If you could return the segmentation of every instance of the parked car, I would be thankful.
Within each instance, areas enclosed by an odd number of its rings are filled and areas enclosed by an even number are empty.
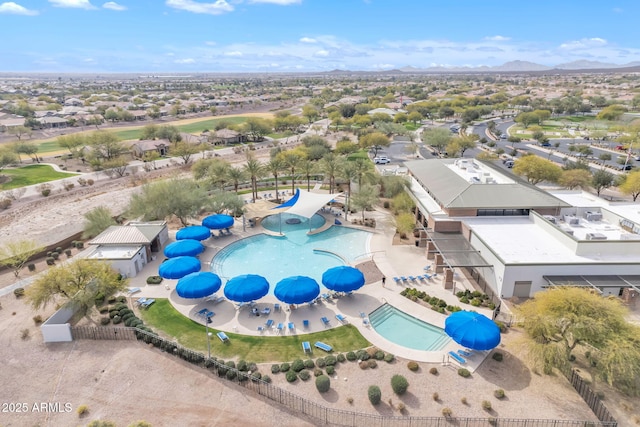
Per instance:
[[[387,164],[391,162],[389,158],[386,156],[378,156],[374,158],[374,163],[377,164]]]
[[[551,143],[549,142],[544,142],[540,143],[540,146],[545,147],[550,147],[551,145]]]
[[[504,162],[505,166],[508,168],[513,168],[515,162],[512,160],[508,160]]]

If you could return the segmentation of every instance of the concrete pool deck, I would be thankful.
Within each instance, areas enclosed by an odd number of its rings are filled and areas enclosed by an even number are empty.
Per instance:
[[[459,364],[446,353],[463,348],[452,341],[439,351],[422,351],[410,349],[391,342],[381,336],[370,325],[364,325],[360,313],[368,314],[387,302],[404,312],[433,325],[444,328],[445,316],[399,294],[406,287],[413,287],[444,300],[449,304],[480,312],[491,318],[491,311],[460,303],[452,291],[444,289],[440,277],[403,284],[396,284],[392,277],[421,275],[424,267],[432,262],[426,259],[424,248],[408,245],[392,245],[395,229],[392,218],[384,209],[367,213],[368,217],[376,219],[376,229],[354,226],[356,228],[372,232],[369,253],[357,261],[374,261],[376,266],[387,279],[384,288],[380,280],[367,284],[351,295],[328,300],[311,306],[305,304],[292,309],[280,303],[281,311],[274,311],[274,304],[280,302],[271,294],[259,300],[255,305],[260,311],[268,306],[272,312],[268,315],[254,315],[248,305],[238,309],[236,302],[226,300],[216,303],[202,299],[193,300],[180,298],[175,291],[177,280],[164,279],[161,285],[146,285],[146,278],[157,273],[160,264],[164,258],[162,254],[145,266],[142,272],[130,280],[130,287],[137,287],[141,290],[129,298],[132,305],[139,297],[156,298],[168,298],[176,309],[194,321],[203,324],[205,320],[195,314],[204,307],[215,313],[209,326],[223,331],[250,335],[276,336],[281,335],[301,335],[343,325],[335,316],[342,313],[348,323],[354,325],[367,340],[382,350],[403,358],[422,362]],[[202,261],[202,271],[209,271],[209,262],[221,248],[235,241],[261,233],[264,228],[257,226],[243,229],[241,220],[235,222],[231,235],[213,237],[203,242],[207,249],[199,257]],[[481,364],[488,352],[474,352],[463,366],[472,372]],[[455,276],[455,290],[474,289],[463,275]],[[283,331],[278,331],[274,328],[266,328],[265,324],[268,319],[273,320],[273,325],[284,324]],[[330,326],[325,326],[321,320],[322,316],[330,319]],[[325,213],[325,218],[333,224],[334,216]],[[287,327],[290,321],[296,326],[291,332]],[[303,328],[303,320],[309,320],[309,328]],[[171,242],[176,232],[170,232]],[[223,296],[222,288],[217,294]],[[350,226],[346,221],[342,220],[343,224]],[[258,330],[259,325],[263,327],[263,331]]]

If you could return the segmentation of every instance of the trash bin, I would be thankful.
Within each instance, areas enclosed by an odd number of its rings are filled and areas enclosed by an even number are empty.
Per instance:
[[[418,247],[419,247],[419,240],[415,240],[415,246]]]

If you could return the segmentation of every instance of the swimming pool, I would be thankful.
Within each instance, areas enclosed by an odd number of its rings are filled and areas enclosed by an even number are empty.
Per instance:
[[[227,279],[243,274],[257,274],[266,278],[270,284],[270,295],[278,282],[285,277],[300,275],[312,277],[321,285],[322,274],[330,268],[351,263],[358,257],[368,252],[370,232],[345,227],[335,226],[317,234],[307,235],[309,228],[309,221],[305,218],[283,213],[281,218],[277,218],[281,215],[274,215],[263,220],[263,227],[278,232],[281,219],[283,236],[274,236],[263,234],[252,236],[233,243],[220,250],[213,258],[211,265],[212,271],[221,277]],[[324,224],[324,217],[317,215],[311,218],[311,228],[316,229]],[[287,223],[287,220],[295,217],[301,220],[300,224]]]
[[[438,351],[443,349],[451,340],[444,330],[416,318],[403,312],[388,304],[384,304],[369,315],[369,319],[372,326],[379,335],[392,342],[407,348],[425,351]]]

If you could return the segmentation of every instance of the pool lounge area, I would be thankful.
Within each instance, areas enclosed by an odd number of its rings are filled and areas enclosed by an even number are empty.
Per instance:
[[[155,260],[145,267],[146,272],[133,280],[129,286],[142,288],[137,297],[169,298],[173,306],[183,314],[195,321],[204,324],[195,313],[205,308],[215,313],[209,325],[214,328],[234,333],[269,336],[288,335],[301,335],[343,325],[336,318],[336,314],[343,315],[347,323],[354,325],[369,342],[385,351],[410,360],[438,363],[445,361],[455,362],[446,356],[448,351],[457,351],[461,347],[451,341],[436,351],[412,349],[392,341],[379,334],[372,325],[365,325],[359,313],[364,313],[367,317],[385,304],[389,304],[415,318],[440,328],[444,327],[445,317],[400,295],[404,286],[393,283],[390,278],[397,275],[417,274],[427,261],[422,250],[411,245],[399,245],[390,250],[393,230],[356,227],[370,232],[369,250],[377,267],[388,279],[384,288],[379,280],[366,285],[351,295],[322,302],[313,306],[303,305],[291,310],[278,301],[272,294],[257,301],[255,307],[260,315],[256,316],[248,306],[238,309],[237,304],[230,301],[218,301],[215,305],[210,301],[181,299],[175,292],[176,280],[166,280],[159,286],[147,285],[144,281],[147,276],[156,273],[161,259]],[[260,234],[260,227],[242,229],[242,223],[237,220],[231,235],[205,241],[206,251],[199,256],[203,260],[210,260],[226,246],[242,239]],[[439,281],[432,281],[415,286],[455,305],[461,305],[451,292],[443,289]],[[481,351],[470,359],[465,366],[472,371],[485,358]],[[270,318],[274,325],[283,324],[282,331],[266,327],[266,323]],[[205,261],[202,266],[202,271],[209,271],[210,265]],[[330,320],[327,327],[321,320],[322,316]],[[371,259],[360,257],[353,264]],[[330,215],[324,214],[327,221],[334,221]],[[281,310],[274,310],[275,304],[280,304]],[[260,314],[268,307],[269,315]],[[288,328],[289,323],[293,323],[293,328]],[[217,295],[224,295],[221,289]],[[306,319],[308,326],[303,326]]]

